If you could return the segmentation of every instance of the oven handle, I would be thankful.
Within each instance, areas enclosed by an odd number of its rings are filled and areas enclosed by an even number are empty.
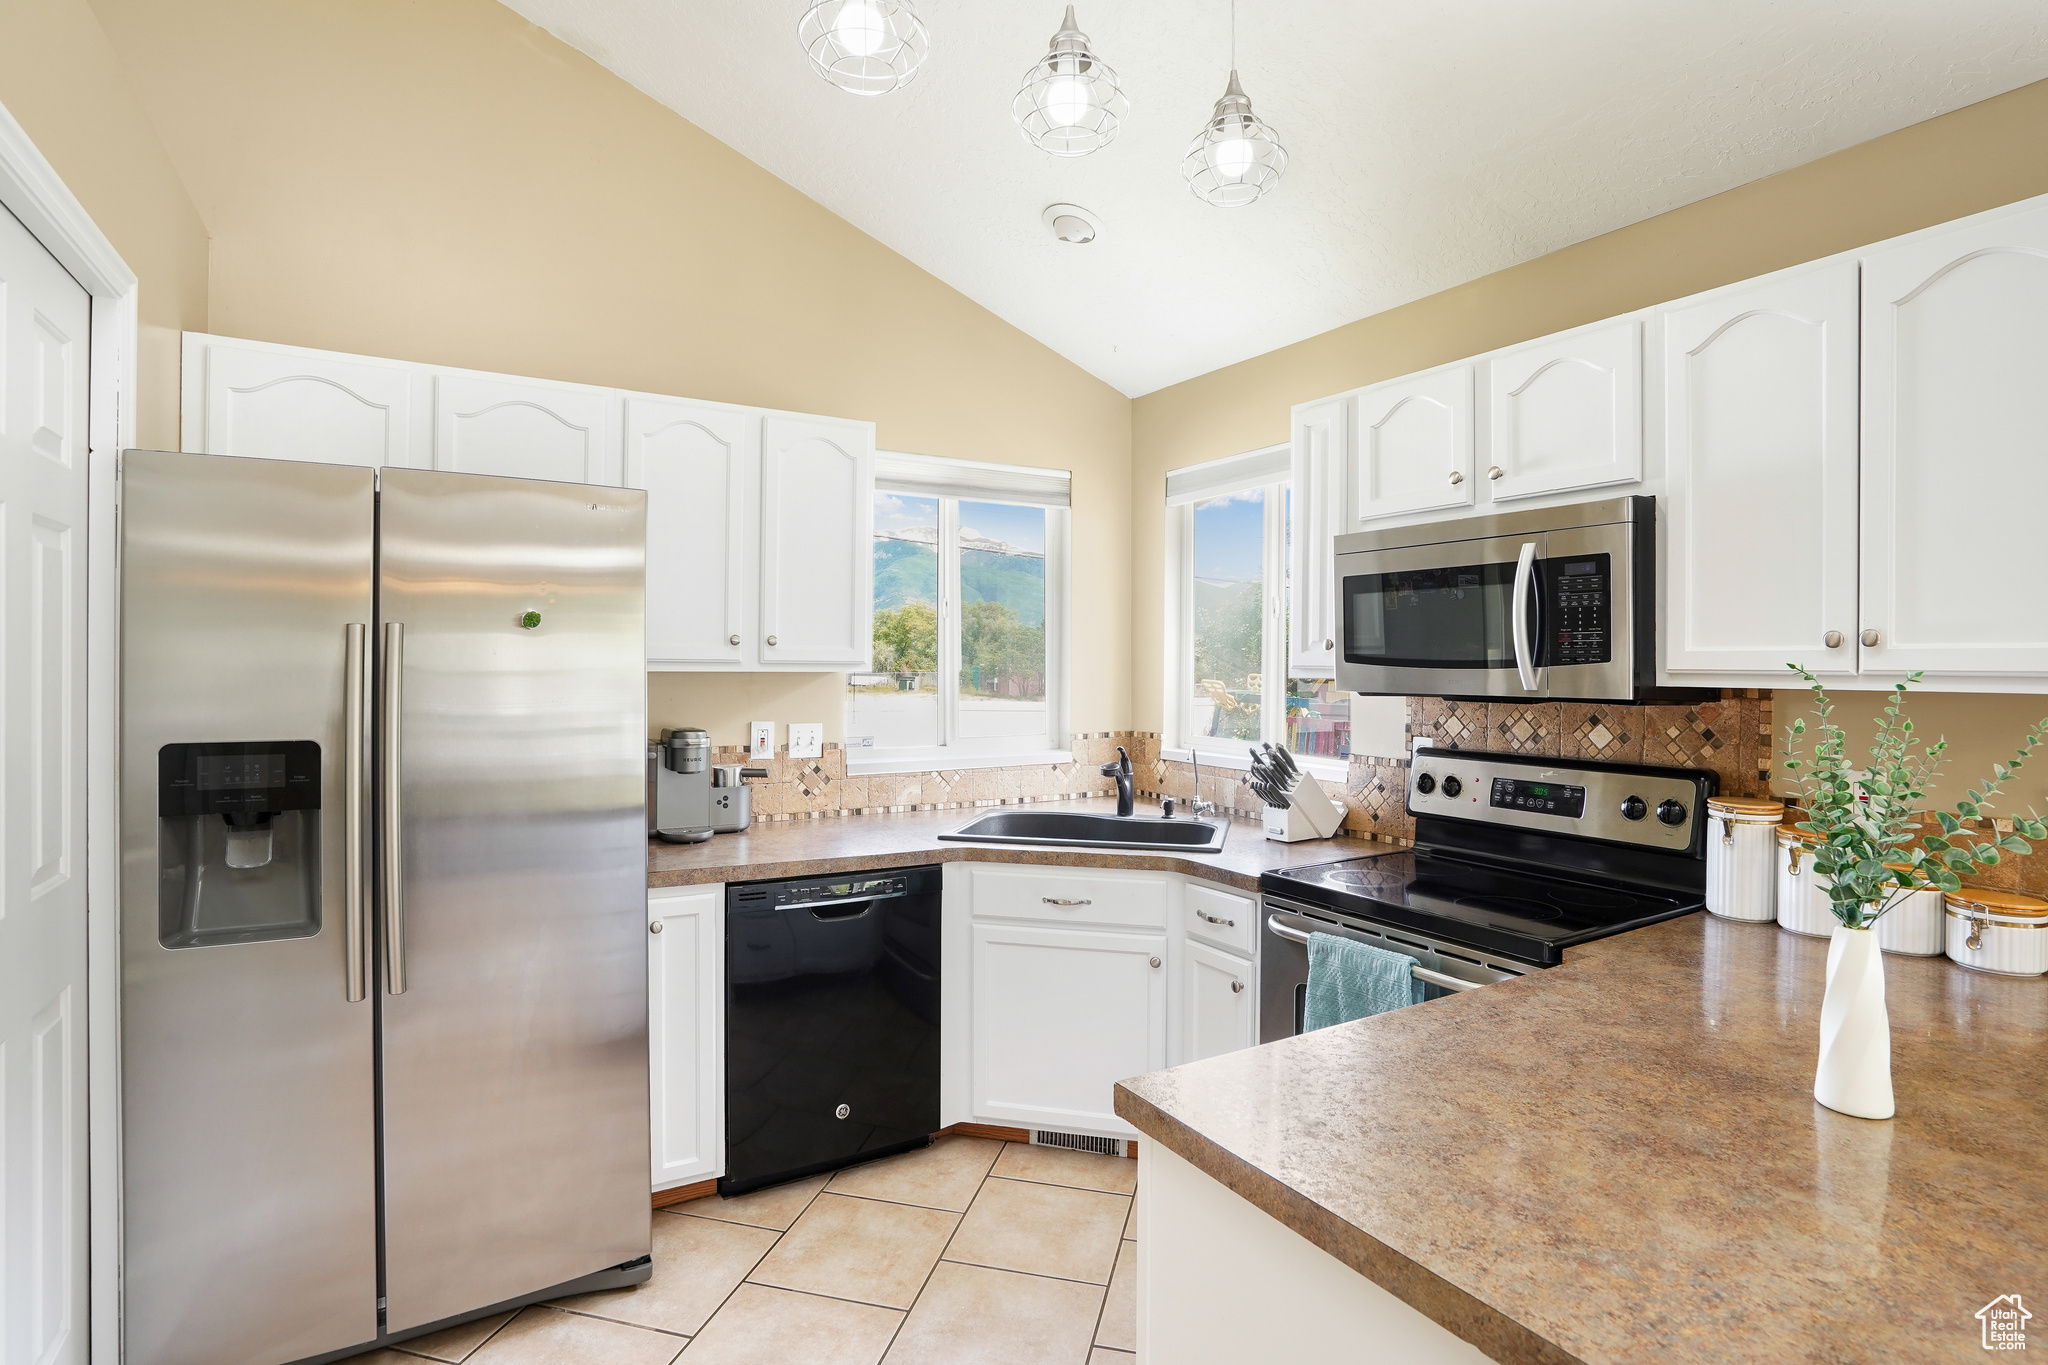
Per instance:
[[[1485,984],[1469,981],[1413,964],[1410,969],[1411,976],[1424,982],[1455,991],[1467,991],[1479,989]],[[1269,915],[1266,922],[1266,929],[1280,938],[1306,945],[1309,939],[1309,934],[1284,924],[1274,915]]]
[[[1522,544],[1518,559],[1512,596],[1511,615],[1512,638],[1517,669],[1523,690],[1534,693],[1538,686],[1529,636],[1527,614],[1530,590],[1535,582],[1534,567],[1538,546],[1534,541]]]

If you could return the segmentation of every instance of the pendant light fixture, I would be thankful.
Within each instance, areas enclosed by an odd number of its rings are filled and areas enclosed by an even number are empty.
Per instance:
[[[1060,29],[1051,40],[1047,54],[1027,72],[1013,102],[1013,114],[1027,139],[1046,153],[1064,157],[1082,156],[1106,146],[1113,140],[1129,108],[1114,71],[1090,50],[1088,37],[1077,29],[1074,6],[1068,6]]]
[[[1195,196],[1219,208],[1248,206],[1276,187],[1287,165],[1287,155],[1271,128],[1253,113],[1250,101],[1241,88],[1235,64],[1235,0],[1231,4],[1231,71],[1224,95],[1215,104],[1212,118],[1195,138],[1184,160],[1183,172]]]
[[[906,85],[914,78],[929,52],[929,32],[915,10],[914,0],[816,0],[806,6],[798,23],[798,38],[815,71],[824,79],[847,92],[868,96],[882,95]]]

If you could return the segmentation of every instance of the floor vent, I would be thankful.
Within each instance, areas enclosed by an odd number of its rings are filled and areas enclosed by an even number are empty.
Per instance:
[[[1121,1139],[1033,1130],[1031,1137],[1032,1144],[1120,1157],[1124,1156],[1124,1143]]]

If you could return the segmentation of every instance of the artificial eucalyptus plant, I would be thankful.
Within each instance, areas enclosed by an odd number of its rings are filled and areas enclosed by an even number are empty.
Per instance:
[[[1992,778],[1949,808],[1932,811],[1941,832],[1918,840],[1921,804],[1947,749],[1945,738],[1923,747],[1904,709],[1908,684],[1918,684],[1922,675],[1915,671],[1891,689],[1866,770],[1854,767],[1847,755],[1847,734],[1830,719],[1834,706],[1814,673],[1794,664],[1815,697],[1819,736],[1810,759],[1799,758],[1799,740],[1806,732],[1805,719],[1795,719],[1786,731],[1784,767],[1793,774],[1798,801],[1809,817],[1795,826],[1817,837],[1812,867],[1831,882],[1831,909],[1840,922],[1851,929],[1867,928],[1909,893],[1919,889],[1960,890],[1960,876],[1998,864],[2004,854],[2027,855],[2033,850],[2028,840],[2048,840],[2048,824],[2033,814],[2013,819],[2014,835],[1984,837],[1964,828],[1963,821],[1988,820],[1993,797],[2048,737],[2048,719],[2034,724],[2009,764],[1994,764]]]

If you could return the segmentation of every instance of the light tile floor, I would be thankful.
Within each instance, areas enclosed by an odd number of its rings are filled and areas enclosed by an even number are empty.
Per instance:
[[[533,1306],[354,1358],[345,1365],[421,1365],[422,1359],[464,1365],[985,1365],[1135,1365],[1135,1161],[977,1138],[953,1136],[929,1149],[728,1200],[712,1197],[653,1213],[654,1275],[646,1284]]]

